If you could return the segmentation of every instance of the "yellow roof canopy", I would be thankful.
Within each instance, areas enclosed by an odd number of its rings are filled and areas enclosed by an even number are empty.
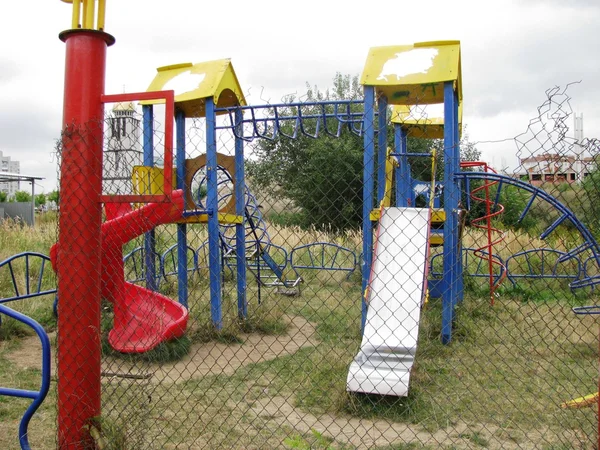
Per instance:
[[[402,124],[402,127],[410,137],[423,138],[440,139],[444,137],[444,109],[443,104],[435,105],[415,105],[411,106],[403,105],[396,105],[393,109],[391,119],[392,123]],[[458,115],[459,135],[462,136],[462,103],[459,103],[458,110]]]
[[[462,90],[460,48],[460,41],[436,41],[417,43],[411,45],[376,47],[370,49],[361,78],[361,84],[376,87],[378,94],[384,94],[391,105],[408,105],[442,103],[444,99],[444,82],[454,81],[460,102],[462,102]]]
[[[222,59],[194,64],[188,63],[159,67],[156,75],[146,91],[175,90],[175,104],[176,108],[184,111],[186,117],[202,117],[206,116],[205,103],[205,98],[212,98],[217,107],[229,107],[247,104],[230,59]],[[149,104],[164,103],[163,99],[142,102],[142,104]]]

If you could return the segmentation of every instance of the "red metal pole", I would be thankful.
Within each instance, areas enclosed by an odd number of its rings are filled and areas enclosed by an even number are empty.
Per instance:
[[[101,217],[102,171],[103,109],[101,98],[104,92],[106,49],[115,42],[112,36],[101,31],[89,30],[70,30],[60,34],[60,39],[66,43],[66,54],[60,194],[59,245],[57,263],[59,309],[58,324],[58,445],[60,449],[74,449],[95,448],[89,432],[90,420],[101,415],[101,402],[100,364],[101,358],[100,325],[101,258]]]

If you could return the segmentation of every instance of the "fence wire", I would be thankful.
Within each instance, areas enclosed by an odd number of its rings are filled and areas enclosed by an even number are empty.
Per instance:
[[[427,104],[404,109],[388,108],[386,132],[375,121],[374,142],[366,142],[362,93],[348,78],[346,94],[309,92],[307,97],[261,108],[245,107],[241,122],[235,108],[219,110],[216,121],[218,228],[216,249],[209,242],[210,191],[206,155],[208,135],[204,117],[188,117],[174,145],[185,161],[176,158],[174,193],[161,203],[107,202],[102,210],[88,212],[77,188],[61,193],[80,214],[98,214],[95,231],[71,222],[70,232],[98,240],[96,254],[81,253],[77,248],[50,250],[56,235],[29,248],[50,255],[55,269],[79,259],[94,274],[63,271],[69,291],[59,289],[58,318],[70,304],[73,330],[58,339],[58,386],[67,385],[82,397],[71,405],[73,426],[80,424],[78,414],[97,413],[84,424],[89,449],[272,448],[308,449],[393,448],[597,448],[597,399],[585,397],[598,391],[598,322],[581,307],[598,303],[599,255],[597,140],[571,137],[572,112],[566,88],[552,88],[525,133],[515,138],[516,169],[466,163],[480,160],[480,153],[463,130],[460,148],[461,169],[456,178],[443,176],[449,165],[436,112]],[[149,123],[137,104],[119,104],[107,111],[104,122],[65,131],[62,149],[76,144],[83,152],[101,144],[93,139],[99,129],[103,133],[101,179],[93,180],[102,196],[164,194],[164,116],[157,105]],[[0,291],[6,300],[36,273],[38,294],[13,306],[39,320],[54,337],[57,322],[52,313],[54,275],[40,272],[42,261],[0,266]],[[57,394],[55,387],[29,428],[32,448],[54,448]],[[4,385],[18,379],[21,387],[35,389],[39,372],[9,347],[1,352],[8,363],[0,379]],[[380,149],[382,141],[389,150],[382,158],[375,150],[372,173],[365,180],[365,143]],[[27,333],[3,315],[0,334],[6,342]],[[82,291],[99,293],[102,302],[92,306],[64,301]],[[243,141],[244,186],[237,190],[236,141]],[[8,437],[21,415],[0,402],[0,412],[11,419],[1,428]],[[365,258],[364,213],[373,227],[373,247]],[[364,186],[374,184],[373,210],[364,212]],[[448,304],[455,302],[450,339],[444,340]],[[29,337],[20,337],[20,354],[37,354]],[[453,214],[457,239],[449,245],[449,214]],[[397,127],[406,132],[406,148],[398,148]],[[81,329],[79,320],[97,322],[98,329]],[[449,201],[456,201],[459,209],[442,214]],[[450,198],[449,183],[457,181],[457,198]],[[69,168],[85,177],[86,167]],[[457,248],[454,261],[443,253]],[[377,173],[390,180],[377,185]],[[99,398],[85,397],[98,388]]]

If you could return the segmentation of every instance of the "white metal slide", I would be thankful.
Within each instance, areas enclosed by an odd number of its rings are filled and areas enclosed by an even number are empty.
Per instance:
[[[360,350],[350,367],[347,379],[347,390],[353,392],[373,393],[385,395],[406,396],[408,392],[410,375],[417,347],[421,307],[423,302],[426,287],[429,246],[430,210],[426,208],[385,208],[382,212],[379,222],[367,297],[368,301],[368,311]]]

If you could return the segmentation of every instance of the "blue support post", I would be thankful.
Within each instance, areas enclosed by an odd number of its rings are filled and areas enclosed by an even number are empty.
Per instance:
[[[365,86],[364,89],[364,154],[363,159],[364,169],[363,192],[363,253],[362,282],[362,311],[361,330],[363,330],[366,322],[367,310],[366,300],[365,296],[370,274],[372,262],[373,240],[373,228],[370,217],[370,214],[373,208],[373,202],[375,167],[374,163],[375,155],[375,116],[374,112],[375,102],[375,90],[373,86]]]
[[[446,218],[444,226],[443,261],[443,272],[442,321],[442,330],[441,335],[442,343],[447,344],[451,342],[455,305],[458,299],[458,284],[459,268],[457,262],[461,257],[458,246],[458,212],[460,193],[458,182],[455,177],[459,164],[458,144],[456,131],[457,105],[457,99],[452,82],[445,82],[444,87],[444,207]]]
[[[406,207],[410,205],[412,186],[412,182],[410,174],[410,167],[408,163],[407,150],[407,138],[406,133],[402,128],[400,124],[394,124],[394,137],[395,147],[394,152],[400,155],[398,158],[399,165],[396,171],[396,206],[401,207]]]
[[[177,235],[178,287],[178,298],[180,303],[187,308],[188,306],[188,288],[187,253],[187,224],[177,224]],[[176,125],[176,188],[185,190],[185,160],[186,156],[185,141],[185,115],[183,111],[177,110],[175,115]]]
[[[381,94],[378,98],[378,130],[377,139],[378,143],[377,190],[377,202],[376,206],[379,207],[380,203],[383,199],[385,195],[386,175],[387,143],[387,109],[388,103],[386,95]]]
[[[143,165],[149,167],[154,167],[154,146],[153,105],[145,105],[142,107],[143,113]],[[158,289],[156,276],[155,229],[146,233],[144,237],[144,248],[146,285],[147,289],[155,291]]]
[[[218,207],[217,168],[216,133],[216,120],[215,105],[212,98],[207,98],[205,106],[206,114],[206,129],[207,163],[206,167],[207,181],[208,236],[209,254],[209,270],[211,315],[212,323],[218,331],[222,328],[222,303],[221,280],[221,268],[220,249]]]
[[[244,162],[244,155],[243,126],[242,124],[243,114],[241,110],[237,109],[235,113],[235,122],[238,127],[235,140],[235,191],[236,215],[243,217],[243,223],[236,225],[236,255],[237,277],[237,287],[238,317],[241,319],[247,319],[246,274],[246,268],[245,215],[245,185]]]
[[[453,180],[457,194],[457,218],[455,238],[456,240],[454,244],[456,249],[456,273],[457,283],[456,302],[462,302],[464,298],[464,285],[462,247],[460,240],[460,226],[458,212],[463,208],[461,204],[462,189],[462,185],[460,180],[454,177]],[[452,174],[457,175],[460,171],[460,143],[459,120],[458,109],[459,111],[459,101],[457,93],[453,89],[452,115],[453,113],[452,125],[454,142],[455,148],[453,164],[454,169]]]

